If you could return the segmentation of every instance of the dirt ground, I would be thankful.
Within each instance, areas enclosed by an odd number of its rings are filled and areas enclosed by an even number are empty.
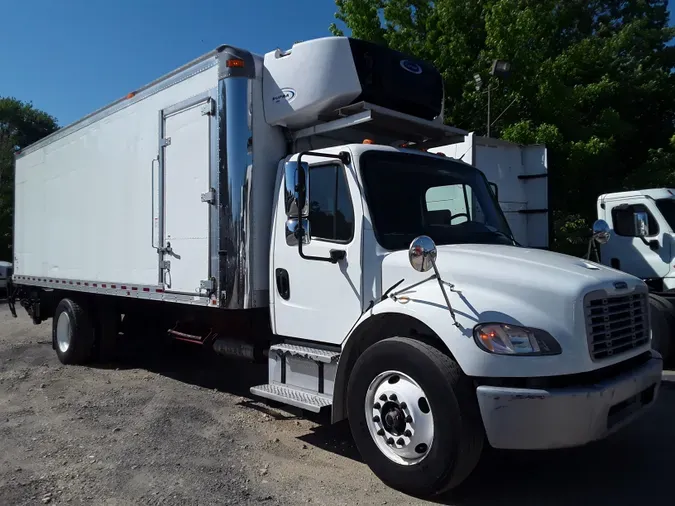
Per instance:
[[[249,396],[248,387],[264,382],[265,368],[204,355],[183,347],[156,353],[132,353],[122,361],[102,367],[62,367],[50,345],[51,321],[35,327],[19,307],[19,319],[13,319],[4,304],[0,308],[0,506],[27,504],[256,504],[385,505],[430,504],[405,496],[383,485],[359,459],[346,424],[328,425],[323,417],[309,418],[298,410],[268,405]],[[665,381],[656,407],[647,415],[610,439],[578,449],[552,452],[502,452],[488,450],[477,470],[462,487],[437,503],[472,506],[495,505],[614,505],[675,504],[671,458],[675,455],[675,382]]]

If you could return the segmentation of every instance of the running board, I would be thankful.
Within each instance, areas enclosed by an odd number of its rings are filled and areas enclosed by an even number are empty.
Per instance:
[[[319,413],[323,407],[331,406],[332,402],[331,396],[309,392],[285,385],[279,384],[267,384],[253,387],[250,390],[252,394],[268,399],[316,413]]]
[[[296,344],[282,343],[270,347],[268,355],[268,384],[255,386],[250,389],[251,394],[317,413],[323,408],[331,406],[338,361],[341,353],[336,349],[315,348]]]
[[[294,356],[311,360],[315,362],[330,363],[335,360],[340,356],[339,352],[328,350],[314,348],[284,343],[283,344],[275,345],[270,348],[270,352],[275,352],[278,354],[282,354]]]

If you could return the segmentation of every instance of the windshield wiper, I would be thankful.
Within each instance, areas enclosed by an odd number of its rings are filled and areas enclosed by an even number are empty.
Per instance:
[[[488,231],[489,232],[499,236],[503,237],[512,242],[516,245],[521,246],[515,239],[512,235],[507,234],[497,229],[493,229],[492,227],[486,227]]]

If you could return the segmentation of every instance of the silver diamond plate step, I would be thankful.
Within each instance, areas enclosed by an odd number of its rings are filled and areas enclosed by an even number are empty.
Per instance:
[[[331,406],[332,401],[329,395],[308,392],[284,385],[278,384],[267,384],[251,387],[250,392],[255,395],[290,405],[316,413],[320,412],[321,408]]]
[[[337,359],[340,356],[339,352],[308,347],[284,343],[281,344],[270,346],[270,352],[274,351],[280,354],[287,354],[294,355],[312,360],[316,362],[330,363]]]

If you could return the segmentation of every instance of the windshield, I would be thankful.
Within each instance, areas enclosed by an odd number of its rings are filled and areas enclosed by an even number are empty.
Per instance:
[[[664,198],[662,199],[657,199],[656,202],[657,207],[661,213],[672,230],[675,231],[675,199],[669,198]]]
[[[369,208],[376,238],[382,247],[391,250],[407,249],[414,238],[420,235],[428,235],[439,245],[448,244],[485,243],[514,245],[512,234],[495,197],[482,173],[469,165],[447,159],[440,159],[422,155],[397,152],[367,151],[360,156],[360,167],[366,201]]]

